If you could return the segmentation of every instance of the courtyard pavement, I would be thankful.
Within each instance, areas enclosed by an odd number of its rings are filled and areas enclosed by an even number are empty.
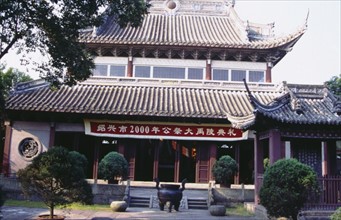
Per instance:
[[[244,220],[242,219],[253,220],[257,218],[252,217],[241,217],[225,216],[219,217],[210,215],[208,210],[195,210],[191,209],[185,210],[180,210],[179,212],[173,211],[170,213],[166,211],[160,211],[159,209],[139,208],[128,207],[126,212],[93,211],[73,210],[55,210],[55,213],[64,215],[69,220],[79,220],[83,219],[96,220],[102,220],[125,219],[138,219],[145,220],[154,219],[167,220],[165,219],[174,220],[217,220],[223,219],[230,220]],[[35,219],[39,215],[48,213],[48,209],[31,208],[21,207],[3,206],[1,212],[2,210],[3,219],[10,220],[30,220]]]

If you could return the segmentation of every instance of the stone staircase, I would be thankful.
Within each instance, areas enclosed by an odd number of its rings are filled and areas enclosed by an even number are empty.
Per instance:
[[[131,196],[130,198],[129,207],[148,207],[149,209],[150,203],[150,197],[143,197]]]
[[[130,184],[130,198],[129,207],[146,207],[153,208],[158,207],[157,196],[157,190],[155,187],[155,182],[140,182],[132,181]],[[183,198],[181,202],[180,208],[187,209],[208,209],[207,203],[208,193],[208,184],[186,184],[183,193]]]
[[[187,198],[188,208],[189,209],[208,209],[207,202],[207,200],[202,198]]]

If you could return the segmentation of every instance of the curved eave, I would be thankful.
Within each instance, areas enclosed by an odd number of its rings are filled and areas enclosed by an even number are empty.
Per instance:
[[[122,45],[138,47],[150,47],[161,46],[168,47],[166,46],[179,47],[198,47],[209,48],[232,49],[247,49],[252,50],[256,49],[258,50],[277,49],[282,51],[289,52],[295,44],[300,38],[304,33],[303,31],[300,35],[272,40],[254,41],[254,42],[239,44],[226,44],[222,43],[200,42],[171,42],[173,41],[165,42],[150,41],[146,42],[140,42],[125,40],[116,39],[112,40],[105,40],[94,37],[95,38],[81,39],[80,42],[85,44],[102,45],[102,46],[109,45],[111,46],[116,45]]]
[[[112,45],[120,45],[135,46],[139,47],[152,46],[193,47],[211,48],[264,50],[269,49],[277,49],[289,51],[292,47],[304,33],[306,30],[306,25],[292,34],[277,38],[270,37],[266,38],[264,36],[259,40],[250,40],[247,36],[245,28],[239,26],[228,17],[210,16],[175,16],[147,15],[141,26],[137,28],[127,27],[121,28],[111,20],[98,29],[82,31],[80,35],[79,42],[86,44]]]

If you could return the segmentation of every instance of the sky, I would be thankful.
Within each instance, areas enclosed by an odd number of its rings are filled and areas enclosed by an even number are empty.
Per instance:
[[[272,79],[273,83],[279,83],[285,81],[289,83],[302,84],[322,84],[326,81],[330,80],[333,76],[339,76],[341,73],[340,60],[341,43],[340,34],[340,20],[341,0],[261,0],[235,0],[235,9],[237,13],[242,20],[248,20],[257,23],[270,23],[275,22],[275,35],[278,36],[286,35],[294,32],[300,27],[305,24],[308,13],[308,28],[306,32],[296,44],[293,48],[272,70]],[[5,61],[8,67],[13,67],[30,74],[35,79],[39,78],[38,74],[32,71],[31,68],[20,65],[20,58],[13,52],[5,56]],[[37,55],[31,55],[32,60],[38,60],[42,58]]]

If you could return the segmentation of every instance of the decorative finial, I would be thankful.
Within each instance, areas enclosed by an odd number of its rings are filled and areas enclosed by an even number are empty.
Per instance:
[[[308,27],[308,20],[310,12],[309,8],[308,10],[305,22],[305,27]]]

